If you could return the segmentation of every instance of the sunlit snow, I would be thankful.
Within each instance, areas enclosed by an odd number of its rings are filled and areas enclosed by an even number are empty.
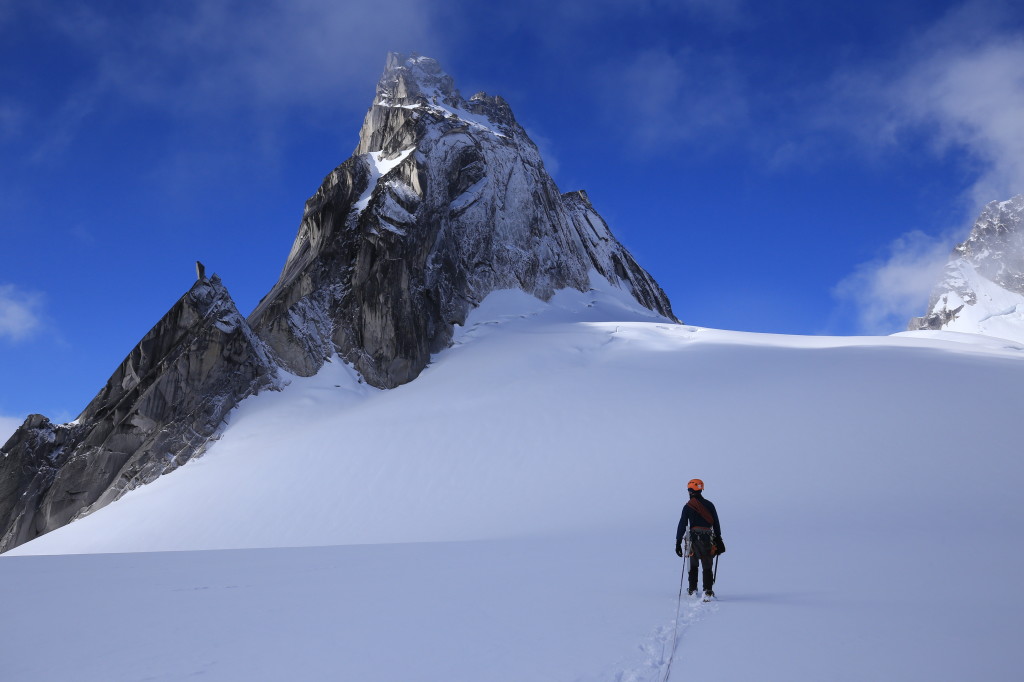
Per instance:
[[[954,269],[962,286],[976,295],[975,302],[966,305],[954,290],[943,295],[942,306],[949,311],[964,305],[956,317],[945,325],[945,329],[952,331],[983,334],[1024,343],[1024,296],[1006,289],[980,275],[974,267],[963,259],[951,263],[950,270]],[[947,282],[954,276],[950,272],[947,276]]]
[[[591,292],[560,291],[549,304],[512,290],[490,295],[418,380],[390,391],[369,388],[337,358],[312,378],[292,377],[287,389],[246,399],[209,453],[96,513],[11,551],[0,560],[5,575],[2,679],[134,680],[151,678],[404,680],[660,680],[672,638],[682,564],[671,549],[687,479],[701,477],[720,512],[728,551],[720,560],[716,603],[685,602],[671,679],[756,680],[1017,679],[1024,663],[1016,632],[1024,604],[1021,489],[1019,391],[1024,382],[1024,351],[1019,344],[972,334],[917,332],[888,337],[802,337],[721,331],[665,322],[603,283]],[[55,626],[88,623],[55,642]]]

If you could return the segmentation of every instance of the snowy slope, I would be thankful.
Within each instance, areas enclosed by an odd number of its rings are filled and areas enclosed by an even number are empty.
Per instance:
[[[721,558],[717,604],[685,604],[672,679],[775,680],[1018,679],[1024,660],[1014,634],[1023,602],[1024,552],[1014,540],[1024,527],[1018,496],[1024,468],[1016,455],[1024,345],[973,335],[923,331],[882,338],[791,337],[717,331],[665,323],[616,290],[563,291],[548,305],[519,292],[492,293],[417,381],[386,392],[367,387],[336,361],[311,378],[295,378],[285,391],[248,398],[208,454],[97,512],[3,555],[5,601],[19,617],[5,619],[0,637],[12,645],[0,662],[0,679],[178,679],[198,673],[212,679],[484,680],[660,680],[672,633],[681,564],[671,550],[686,479],[701,476],[721,514],[729,552]],[[55,646],[51,637],[55,620],[91,623]]]
[[[1004,288],[980,274],[975,266],[964,259],[954,259],[947,267],[944,283],[948,288],[938,299],[933,309],[940,310],[957,311],[954,317],[944,324],[942,328],[949,331],[980,334],[1024,342],[1024,295]]]

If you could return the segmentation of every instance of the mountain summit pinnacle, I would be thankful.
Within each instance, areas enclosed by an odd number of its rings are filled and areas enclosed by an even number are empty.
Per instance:
[[[412,105],[433,101],[436,97],[451,98],[451,105],[462,99],[454,85],[453,80],[434,59],[413,54],[407,58],[398,53],[392,52],[388,54],[384,73],[378,83],[374,105],[393,106]]]
[[[405,124],[428,112],[443,118],[451,117],[501,136],[513,135],[522,129],[516,125],[511,109],[501,97],[491,97],[484,93],[478,93],[466,101],[455,87],[453,80],[433,58],[415,55],[408,58],[393,52],[388,54],[385,70],[378,83],[374,100],[360,131],[360,141],[353,155],[377,152],[387,155],[398,153],[413,141]]]
[[[625,290],[654,313],[675,320],[669,301],[659,286],[616,239],[583,194],[562,195],[546,171],[539,152],[502,98],[480,94],[465,100],[435,59],[391,53],[364,121],[354,155],[329,174],[307,205],[296,240],[277,284],[248,319],[251,325],[272,346],[287,369],[301,375],[312,375],[335,352],[354,366],[372,386],[392,387],[415,379],[434,353],[448,346],[455,326],[492,290],[519,289],[545,300],[561,288],[589,289],[592,272]]]

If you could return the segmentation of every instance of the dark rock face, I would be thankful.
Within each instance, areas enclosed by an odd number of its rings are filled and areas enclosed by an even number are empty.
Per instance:
[[[14,547],[116,500],[127,491],[172,470],[203,451],[208,441],[216,434],[228,412],[245,396],[277,385],[277,366],[263,343],[254,336],[217,277],[196,283],[136,346],[74,423],[56,426],[40,415],[31,415],[1,450],[0,466],[0,551]]]
[[[588,289],[592,270],[628,290],[642,305],[675,320],[665,293],[616,240],[582,191],[562,195],[544,168],[540,155],[502,98],[479,93],[466,101],[434,59],[391,54],[353,156],[332,172],[308,203],[294,246],[278,283],[249,318],[250,325],[270,344],[288,369],[300,375],[313,374],[334,351],[353,364],[371,385],[390,388],[415,379],[435,353],[449,345],[453,329],[490,291],[519,288],[545,300],[562,288]]]
[[[68,443],[78,435],[79,429],[71,425],[54,425],[43,415],[30,415],[23,424],[10,438],[0,452],[4,458],[0,462],[0,520],[4,533],[0,540],[0,550],[6,550],[23,543],[45,532],[36,527],[36,514],[42,498],[46,495],[63,462],[62,456]]]
[[[630,291],[641,305],[670,319],[675,319],[667,297],[654,279],[634,260],[632,256],[612,235],[606,223],[593,208],[585,191],[580,190],[562,195],[562,199],[581,243],[589,259],[591,267],[611,283]]]
[[[964,307],[964,303],[952,309],[942,308],[937,311],[921,317],[912,318],[908,326],[908,330],[940,330],[944,328],[951,322],[955,320],[960,312]]]
[[[55,425],[40,415],[31,415],[0,451],[0,551],[12,548],[100,508],[201,453],[239,401],[260,390],[279,387],[279,367],[304,376],[313,375],[334,353],[351,362],[369,384],[386,389],[415,379],[435,353],[449,346],[454,329],[487,294],[500,289],[520,289],[545,300],[562,288],[588,289],[593,273],[626,290],[644,307],[675,321],[666,294],[614,237],[583,191],[561,194],[546,172],[537,149],[502,98],[480,93],[465,101],[435,60],[391,54],[360,133],[355,154],[330,173],[306,204],[298,234],[277,284],[245,321],[216,275],[207,281],[202,263],[196,263],[199,280],[139,343],[79,417],[71,424]]]

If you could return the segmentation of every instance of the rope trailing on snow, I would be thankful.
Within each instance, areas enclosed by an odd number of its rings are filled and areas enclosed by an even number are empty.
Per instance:
[[[669,677],[674,655],[676,649],[679,626],[679,618],[682,601],[683,584],[685,579],[686,574],[687,560],[692,561],[692,558],[684,558],[680,581],[679,593],[677,601],[677,608],[675,617],[672,641],[666,666],[664,676],[661,682],[668,682]]]

